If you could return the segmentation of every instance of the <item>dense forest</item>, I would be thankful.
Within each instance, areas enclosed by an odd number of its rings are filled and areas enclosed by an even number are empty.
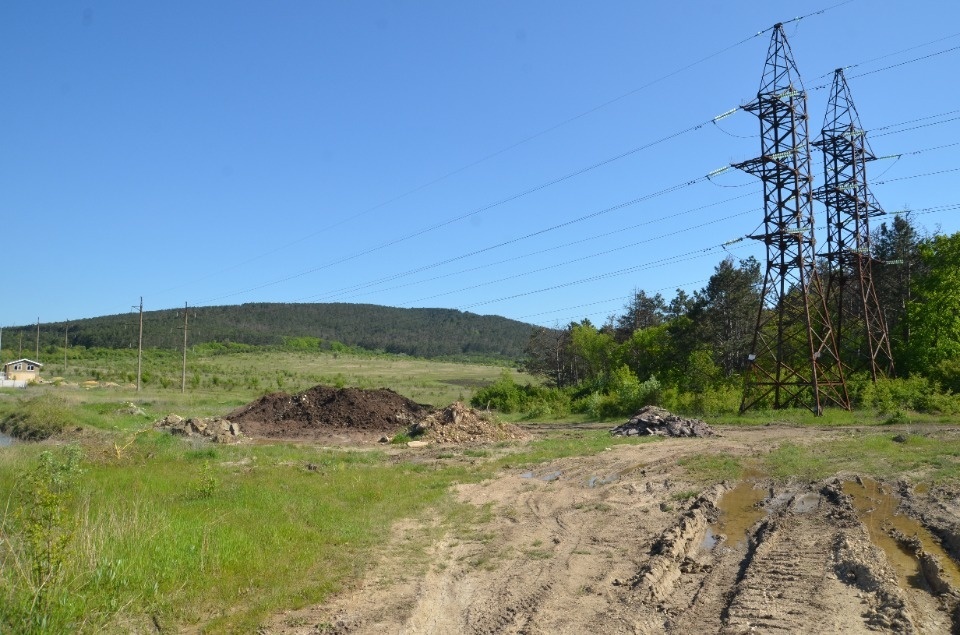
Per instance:
[[[533,326],[498,316],[486,316],[449,309],[405,309],[373,305],[340,303],[308,304],[256,303],[242,305],[189,308],[186,314],[188,345],[211,343],[274,346],[292,343],[302,345],[306,342],[323,349],[339,344],[370,350],[428,358],[445,357],[485,357],[516,360],[521,357]],[[40,348],[63,347],[65,335],[69,347],[136,348],[139,330],[137,312],[62,323],[40,323]],[[143,348],[181,348],[184,340],[184,309],[144,312]],[[36,346],[37,330],[35,325],[3,329],[5,351],[22,351],[24,356],[31,356]]]
[[[507,377],[474,396],[474,404],[539,414],[579,411],[602,417],[629,414],[642,405],[656,403],[678,411],[710,414],[738,411],[761,300],[763,269],[758,260],[728,258],[718,263],[706,286],[690,295],[679,289],[671,300],[637,289],[624,309],[598,326],[585,319],[560,329],[536,328],[526,349],[525,370],[544,377],[549,387],[515,385]],[[890,333],[896,375],[876,381],[854,363],[849,363],[845,372],[853,405],[894,412],[900,408],[944,412],[960,411],[960,326],[960,235],[925,234],[905,214],[881,225],[872,236],[871,269],[877,296]],[[850,275],[819,262],[818,269],[825,289],[830,276]],[[797,366],[810,362],[797,359]]]

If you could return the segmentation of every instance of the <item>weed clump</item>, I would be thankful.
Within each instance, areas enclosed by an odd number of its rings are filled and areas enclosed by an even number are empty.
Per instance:
[[[35,466],[20,476],[17,494],[12,497],[12,513],[0,518],[0,571],[0,595],[6,608],[0,612],[0,631],[28,633],[67,632],[74,630],[76,617],[70,609],[70,581],[67,572],[75,569],[73,542],[80,523],[74,505],[74,497],[81,474],[82,453],[78,445],[64,447],[58,455],[48,451],[41,453]]]
[[[21,400],[18,408],[0,421],[0,430],[12,436],[22,440],[37,441],[45,439],[60,433],[71,423],[71,415],[66,403],[62,398],[48,394],[43,394],[29,399]]]

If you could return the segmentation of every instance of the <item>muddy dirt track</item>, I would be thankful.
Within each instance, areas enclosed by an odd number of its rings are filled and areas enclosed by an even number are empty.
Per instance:
[[[383,558],[357,588],[346,591],[325,604],[275,616],[261,633],[436,634],[859,633],[960,633],[959,577],[954,559],[960,546],[960,499],[950,490],[916,492],[907,481],[881,484],[846,473],[822,481],[781,484],[748,475],[739,483],[698,484],[687,481],[677,460],[696,454],[749,457],[761,454],[786,440],[813,444],[851,431],[773,427],[720,429],[721,438],[671,439],[656,443],[614,447],[594,457],[563,459],[530,470],[512,469],[485,483],[459,486],[457,497],[477,510],[480,522],[450,530],[432,521],[410,522],[396,528]],[[895,521],[875,515],[884,510],[897,514]]]

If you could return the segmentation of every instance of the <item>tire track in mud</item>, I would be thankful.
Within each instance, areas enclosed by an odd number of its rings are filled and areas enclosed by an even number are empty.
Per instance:
[[[632,595],[627,600],[641,603],[637,632],[700,633],[790,632],[820,633],[915,632],[904,595],[878,549],[871,544],[851,505],[835,483],[816,490],[783,492],[766,500],[768,515],[753,526],[747,540],[730,544],[724,540],[709,550],[704,544],[706,525],[714,514],[713,503],[723,495],[715,490],[700,497],[653,545],[650,558],[629,582]]]
[[[875,545],[857,508],[838,482],[775,484],[760,479],[753,488],[762,499],[762,517],[747,530],[726,526],[731,536],[723,537],[717,527],[725,493],[738,488],[729,483],[708,487],[692,500],[686,496],[697,488],[676,465],[681,452],[752,453],[756,447],[727,440],[698,443],[667,441],[646,446],[621,447],[594,457],[565,458],[522,473],[518,469],[485,483],[457,487],[460,502],[492,508],[489,522],[465,535],[450,534],[423,552],[427,572],[404,586],[382,587],[372,584],[317,613],[316,622],[342,620],[344,626],[333,630],[272,630],[264,632],[370,634],[374,633],[503,635],[705,633],[935,633],[960,632],[952,618],[959,596],[953,588],[939,595],[903,584],[881,547]],[[903,498],[955,555],[960,545],[960,486],[924,497]],[[784,431],[749,430],[737,433],[762,440]]]

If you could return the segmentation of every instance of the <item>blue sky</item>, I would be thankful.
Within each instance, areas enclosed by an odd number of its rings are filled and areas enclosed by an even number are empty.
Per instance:
[[[731,170],[710,181],[664,191],[759,153],[758,122],[742,111],[713,124],[711,118],[755,98],[765,59],[772,24],[833,7],[788,24],[786,32],[808,93],[811,140],[820,132],[833,69],[842,66],[874,152],[902,157],[869,164],[873,193],[889,212],[911,207],[927,230],[960,231],[959,173],[960,103],[960,4],[928,0],[897,2],[812,0],[786,3],[655,2],[251,2],[197,2],[6,2],[0,5],[0,201],[6,268],[0,280],[0,325],[12,326],[126,312],[143,297],[145,309],[260,302],[348,302],[456,308],[550,325],[587,317],[598,323],[619,310],[633,289],[662,292],[669,300],[675,288],[700,289],[726,251],[719,245],[754,231],[762,220],[758,179]],[[727,246],[736,258],[762,254],[759,243],[744,241]],[[814,175],[822,181],[819,155],[813,151]]]

